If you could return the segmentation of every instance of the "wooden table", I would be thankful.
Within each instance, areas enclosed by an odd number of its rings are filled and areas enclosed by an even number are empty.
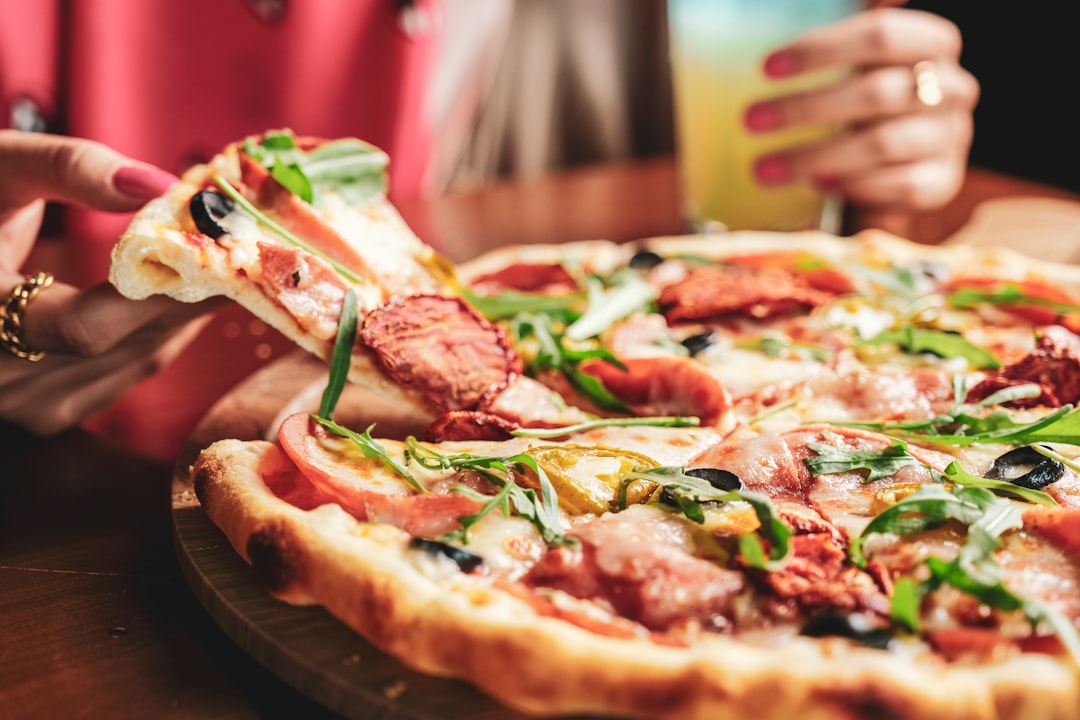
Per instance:
[[[121,448],[79,429],[48,439],[35,439],[14,428],[0,426],[0,683],[0,718],[82,717],[145,718],[326,716],[326,712],[251,660],[208,617],[181,576],[174,550],[170,511],[171,459],[156,459],[148,453]],[[681,232],[672,163],[666,158],[638,164],[593,168],[552,177],[501,184],[423,202],[401,203],[402,213],[417,232],[457,261],[507,242],[553,242],[603,237],[619,241]],[[961,232],[1021,247],[1037,246],[1061,259],[1071,259],[1080,222],[1080,198],[1056,190],[973,169],[960,197],[943,211],[906,219],[916,240],[935,243]],[[169,410],[181,417],[198,417],[222,390],[252,370],[250,363],[225,363],[214,370],[226,376],[213,383],[189,382],[189,391]],[[180,444],[191,428],[182,426],[171,442]]]

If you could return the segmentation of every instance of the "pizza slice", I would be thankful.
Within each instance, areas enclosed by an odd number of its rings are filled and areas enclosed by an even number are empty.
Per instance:
[[[521,362],[501,330],[476,313],[462,297],[452,264],[415,236],[385,197],[387,156],[376,148],[353,138],[330,141],[296,137],[289,131],[278,131],[231,144],[208,163],[192,167],[169,193],[149,203],[137,215],[113,250],[109,281],[125,296],[138,299],[161,293],[189,303],[220,295],[233,299],[300,346],[324,360],[329,360],[347,292],[355,297],[360,329],[349,372],[351,378],[414,413],[419,421],[431,421],[445,413],[472,409],[517,382]],[[531,402],[530,417],[565,413],[540,387],[517,387]]]

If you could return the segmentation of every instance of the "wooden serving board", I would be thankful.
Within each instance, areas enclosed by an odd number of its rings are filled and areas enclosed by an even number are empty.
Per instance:
[[[292,411],[315,411],[326,379],[326,365],[309,355],[297,353],[274,362],[244,381],[216,404],[195,430],[177,465],[173,480],[173,517],[176,545],[182,571],[206,611],[240,647],[274,674],[325,707],[347,717],[398,720],[460,719],[465,720],[511,720],[524,717],[505,708],[465,683],[422,675],[379,651],[319,607],[295,607],[272,598],[255,581],[250,568],[233,549],[223,534],[208,519],[195,498],[187,469],[200,450],[219,438],[268,439],[281,417]],[[392,435],[417,431],[386,402],[350,385],[343,395],[334,418],[351,427],[364,427],[377,420],[380,434]]]

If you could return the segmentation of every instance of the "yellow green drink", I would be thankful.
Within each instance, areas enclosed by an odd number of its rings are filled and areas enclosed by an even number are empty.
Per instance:
[[[824,138],[836,129],[826,127],[753,135],[744,128],[743,117],[748,106],[765,98],[822,85],[837,76],[814,73],[783,81],[767,80],[761,66],[766,55],[809,29],[830,24],[862,8],[860,0],[668,0],[668,15],[677,129],[677,140],[685,214],[696,228],[792,230],[821,226],[826,196],[806,182],[767,187],[759,184],[752,175],[755,160],[768,152]]]

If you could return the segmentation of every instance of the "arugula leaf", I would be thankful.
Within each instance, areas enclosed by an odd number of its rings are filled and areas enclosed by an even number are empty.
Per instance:
[[[947,584],[988,606],[1006,612],[1022,611],[1033,630],[1045,624],[1059,639],[1076,664],[1080,666],[1080,635],[1073,623],[1039,601],[1025,598],[1015,593],[1004,585],[1002,572],[992,555],[1000,543],[999,538],[1007,531],[1021,528],[1023,524],[1021,514],[1012,503],[973,494],[978,488],[963,489],[973,501],[982,506],[983,514],[969,524],[968,538],[955,559],[950,562],[933,556],[926,559],[925,564],[930,572],[929,578],[913,588],[916,599],[902,597],[893,601],[893,617],[905,607],[918,606],[922,596]],[[918,611],[911,617],[902,618],[912,632],[918,632]],[[905,588],[905,594],[912,591]]]
[[[855,265],[850,269],[854,272],[874,284],[884,288],[891,294],[899,297],[908,302],[915,302],[918,298],[916,286],[915,275],[911,269],[907,268],[892,267],[887,271],[879,270],[860,265]]]
[[[291,192],[307,202],[312,204],[314,197],[314,193],[311,183],[299,165],[293,162],[287,163],[279,160],[272,166],[270,173],[273,178]]]
[[[942,415],[929,420],[888,423],[837,422],[833,424],[879,430],[885,434],[895,435],[928,443],[964,446],[975,444],[987,444],[1004,443],[1016,446],[1046,442],[1080,445],[1080,417],[1071,405],[1066,405],[1038,419],[1026,423],[1016,422],[1008,411],[998,410],[984,416],[977,416],[961,412],[954,415]]]
[[[1071,620],[1037,600],[1025,600],[1023,609],[1026,617],[1031,625],[1036,628],[1041,625],[1047,626],[1052,633],[1056,635],[1077,666],[1080,666],[1080,634]]]
[[[907,577],[903,577],[896,580],[890,602],[891,618],[894,623],[913,633],[918,633],[920,625],[920,608],[923,594],[918,583]]]
[[[492,321],[506,321],[518,347],[532,337],[539,348],[533,358],[527,359],[526,371],[533,376],[548,370],[559,371],[575,391],[602,409],[629,414],[629,407],[608,390],[598,378],[580,371],[579,366],[584,360],[599,359],[621,368],[625,368],[610,351],[594,343],[583,347],[576,347],[570,343],[588,340],[616,321],[648,305],[654,298],[656,290],[634,273],[624,273],[612,278],[613,287],[607,290],[599,278],[594,277],[587,280],[588,292],[549,297],[530,293],[507,292],[495,297],[480,296],[467,291],[463,293],[466,300],[486,318]]]
[[[1038,601],[1025,599],[1004,586],[1003,573],[993,557],[1003,534],[1023,527],[1022,515],[1012,502],[996,498],[981,487],[958,487],[950,494],[937,485],[923,488],[879,515],[850,546],[851,557],[861,568],[866,566],[860,547],[867,536],[879,532],[892,532],[903,535],[922,531],[952,518],[968,526],[968,537],[954,560],[948,561],[931,555],[924,562],[930,576],[918,585],[911,578],[901,578],[895,585],[891,612],[893,621],[917,634],[920,626],[919,609],[922,597],[946,584],[990,607],[1007,612],[1022,611],[1033,628],[1045,623],[1055,633],[1076,662],[1080,665],[1080,638],[1073,624]]]
[[[311,254],[321,258],[329,264],[342,276],[354,283],[360,283],[364,281],[345,266],[329,257],[267,216],[250,202],[223,177],[219,174],[215,174],[213,178],[218,187],[240,207],[251,215],[255,220],[275,233],[291,244],[298,247]]]
[[[770,501],[765,495],[743,490],[722,490],[715,487],[706,480],[686,474],[685,468],[673,466],[662,466],[657,468],[628,472],[622,476],[616,500],[622,509],[628,506],[628,489],[633,483],[642,481],[656,485],[671,499],[687,518],[699,524],[706,520],[700,503],[707,502],[746,502],[752,507],[759,522],[759,528],[754,532],[769,541],[771,549],[768,562],[764,558],[764,552],[758,538],[744,539],[746,535],[740,536],[740,551],[749,565],[761,569],[773,569],[779,566],[789,553],[789,539],[792,531],[776,514]]]
[[[923,532],[940,526],[950,519],[955,519],[969,526],[982,516],[986,498],[993,498],[989,491],[981,488],[959,488],[954,492],[950,492],[940,484],[922,486],[913,493],[878,514],[850,544],[849,553],[853,563],[865,569],[867,561],[861,549],[867,537],[874,534],[891,533],[905,535]]]
[[[892,476],[904,467],[912,465],[921,465],[937,475],[935,471],[911,455],[906,443],[894,439],[893,445],[885,450],[859,450],[840,448],[821,443],[807,443],[808,448],[817,454],[805,460],[806,465],[812,474],[816,476],[860,470],[867,470],[869,474],[862,480],[866,483]],[[954,461],[947,466],[941,479],[961,486],[983,488],[999,496],[1011,497],[1035,504],[1054,506],[1059,505],[1052,497],[1044,492],[1022,487],[1004,480],[985,478],[972,475]]]
[[[373,424],[368,426],[364,433],[359,433],[338,424],[328,418],[312,415],[312,419],[331,433],[350,440],[362,451],[365,456],[381,460],[385,464],[399,474],[416,489],[423,493],[431,492],[405,468],[390,457],[383,446],[371,436],[371,430],[376,426]]]
[[[283,130],[281,131],[270,131],[265,134],[261,147],[267,150],[273,151],[292,150],[296,149],[295,136],[290,130]],[[250,139],[245,139],[245,148],[255,145]]]
[[[309,152],[304,152],[299,148],[290,130],[267,134],[259,145],[248,139],[243,146],[243,151],[264,166],[275,180],[306,202],[317,205],[321,197],[330,192],[338,192],[348,204],[358,206],[375,197],[385,194],[387,185],[386,174],[388,156],[373,145],[355,139],[347,138],[325,143]]]
[[[357,300],[353,289],[349,288],[345,293],[331,360],[328,383],[322,395],[318,415],[323,418],[330,419],[346,383],[351,363],[352,351],[354,346],[358,323]]]
[[[620,368],[625,368],[610,351],[601,347],[578,349],[568,346],[564,341],[564,334],[554,331],[550,316],[534,313],[519,313],[511,324],[512,331],[520,341],[533,336],[539,344],[539,351],[529,364],[528,369],[533,375],[549,369],[560,372],[577,392],[603,409],[629,413],[629,408],[619,399],[608,391],[599,379],[579,370],[579,364],[588,359],[601,359]]]
[[[488,320],[493,321],[510,319],[522,313],[563,313],[571,320],[579,316],[579,312],[576,308],[586,299],[586,293],[576,293],[554,296],[508,291],[495,296],[486,296],[478,295],[466,289],[462,293],[468,303]]]
[[[785,338],[777,336],[765,336],[758,339],[745,341],[737,343],[735,347],[739,349],[753,350],[758,351],[770,357],[779,357],[784,354],[789,354],[801,358],[809,358],[821,362],[827,362],[832,354],[826,349],[821,347],[795,343]]]
[[[1038,385],[1030,383],[1004,388],[977,403],[966,404],[966,391],[963,378],[957,377],[954,381],[955,403],[949,411],[928,419],[888,422],[832,421],[834,425],[863,428],[928,443],[960,445],[1004,443],[1018,445],[1054,442],[1080,446],[1080,412],[1074,410],[1073,405],[1065,405],[1035,420],[1028,422],[1017,422],[1009,411],[999,408],[987,414],[974,414],[991,407],[1014,400],[1036,397],[1043,392]]]
[[[1003,306],[1018,305],[1047,307],[1062,314],[1080,311],[1080,306],[1074,304],[1058,302],[1032,296],[1024,293],[1018,285],[1012,283],[1008,283],[993,291],[987,291],[971,288],[961,288],[950,294],[947,300],[950,307],[964,309],[974,307],[980,304],[989,304]]]
[[[976,476],[969,473],[956,462],[952,462],[945,469],[945,476],[949,482],[969,487],[981,487],[991,491],[996,495],[1014,498],[1035,504],[1058,507],[1057,501],[1051,496],[1044,492],[1019,486],[1007,481]]]
[[[930,353],[943,358],[964,358],[970,367],[994,369],[1001,367],[1000,363],[992,353],[968,341],[960,334],[938,330],[908,326],[884,331],[862,344],[872,346],[879,346],[885,344],[895,344],[909,354]]]
[[[583,432],[598,428],[607,427],[649,426],[658,427],[695,427],[700,425],[700,419],[696,417],[676,416],[640,416],[624,418],[599,418],[572,425],[550,428],[519,428],[511,431],[512,435],[516,437],[547,438],[559,437],[565,435]]]
[[[816,476],[863,470],[869,471],[862,482],[870,482],[894,475],[904,467],[922,464],[909,452],[907,444],[900,440],[895,440],[889,448],[878,450],[860,450],[835,447],[827,444],[814,442],[807,443],[807,447],[817,454],[805,460],[805,464],[812,474]]]
[[[596,336],[615,322],[645,308],[656,299],[659,293],[653,284],[647,282],[636,273],[625,273],[617,276],[615,286],[606,290],[598,278],[592,278],[587,282],[588,298],[588,306],[584,313],[566,328],[565,335],[568,339],[580,341]]]
[[[507,516],[514,512],[532,522],[548,545],[575,545],[577,541],[561,533],[561,522],[558,512],[559,502],[554,488],[546,474],[533,458],[524,453],[506,457],[484,456],[468,453],[444,454],[422,444],[413,437],[406,439],[406,456],[424,468],[446,472],[452,470],[470,470],[481,475],[500,489],[493,497],[478,495],[466,486],[456,486],[452,490],[484,501],[484,505],[477,513],[459,518],[461,529],[448,534],[443,540],[468,544],[468,530],[497,507]],[[514,478],[524,467],[532,471],[539,479],[540,497],[533,489],[520,487]]]
[[[338,192],[348,205],[359,206],[373,198],[385,195],[388,183],[386,170],[389,162],[388,156],[376,147],[356,139],[345,138],[321,145],[310,152],[303,159],[301,166],[311,183],[316,204],[320,196],[332,190]]]

